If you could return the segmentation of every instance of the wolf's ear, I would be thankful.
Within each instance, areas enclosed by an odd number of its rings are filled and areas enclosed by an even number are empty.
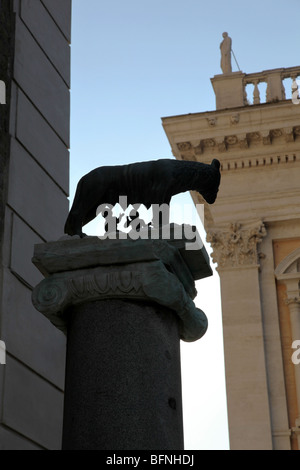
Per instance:
[[[219,160],[215,159],[213,159],[211,163],[211,166],[213,166],[217,169],[220,169],[220,164]]]

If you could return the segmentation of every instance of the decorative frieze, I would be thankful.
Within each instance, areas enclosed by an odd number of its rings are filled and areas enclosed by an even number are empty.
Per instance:
[[[269,130],[265,130],[267,131],[261,131],[262,140],[264,145],[268,145],[272,143],[271,134]]]
[[[212,148],[219,152],[225,152],[229,153],[232,150],[241,148],[246,149],[254,145],[271,145],[281,139],[283,142],[290,143],[294,142],[296,138],[299,138],[300,132],[300,126],[296,127],[291,127],[271,129],[263,129],[259,131],[254,131],[246,133],[234,133],[226,135],[210,136],[197,140],[196,146],[193,141],[189,141],[179,142],[176,144],[182,158],[185,159],[191,157],[195,158],[196,155],[207,152],[211,152]],[[239,119],[238,115],[233,115],[231,118],[231,123],[236,122],[235,126],[237,126]],[[216,120],[209,118],[209,127],[216,127]]]
[[[249,149],[249,135],[243,134],[245,135],[239,136],[239,139],[235,144],[232,136],[229,141],[209,139],[201,140],[201,144],[193,148],[191,147],[188,152],[181,152],[181,158],[184,160],[197,160],[197,156],[202,154],[202,161],[205,162],[205,150],[210,149],[210,155],[212,150],[215,151],[223,152],[224,156],[221,160],[221,170],[225,171],[248,168],[254,168],[260,166],[287,164],[293,162],[300,161],[300,155],[294,152],[288,153],[276,153],[269,155],[259,157],[255,156],[248,156],[244,153],[239,155],[235,158],[233,155],[231,159],[228,151],[231,147],[236,148],[245,149]],[[268,133],[262,137],[264,145],[270,145],[272,141],[270,134]],[[290,138],[286,133],[286,139]]]
[[[228,143],[226,139],[223,138],[225,137],[218,137],[214,139],[214,140],[219,151],[220,152],[225,152],[227,149],[227,143]]]
[[[295,139],[294,131],[293,127],[288,127],[290,128],[285,128],[284,131],[285,139],[287,143],[289,142],[293,142]]]
[[[300,307],[300,296],[296,296],[294,297],[290,297],[285,299],[285,301],[286,305],[291,306],[295,305],[299,305]]]
[[[230,119],[230,123],[234,125],[238,124],[240,120],[240,114],[236,113],[232,115],[231,115]]]
[[[233,145],[237,144],[238,140],[238,137],[235,135],[231,135],[233,136],[227,136],[225,140],[228,145]]]
[[[193,149],[193,147],[191,143],[189,142],[181,142],[177,144],[177,146],[179,151],[184,153]]]
[[[216,126],[217,122],[217,118],[213,117],[211,118],[207,118],[208,125],[211,127],[212,127]]]
[[[247,149],[249,146],[248,138],[246,133],[242,134],[241,133],[238,137],[239,147],[242,149]]]
[[[300,126],[296,126],[298,127],[293,128],[294,134],[298,136],[300,136]]]
[[[266,235],[266,231],[264,223],[260,222],[251,226],[247,226],[239,223],[231,223],[228,228],[208,231],[207,236],[207,240],[211,245],[213,249],[212,257],[214,262],[218,263],[218,268],[220,269],[256,265],[258,264],[258,257],[257,246]]]

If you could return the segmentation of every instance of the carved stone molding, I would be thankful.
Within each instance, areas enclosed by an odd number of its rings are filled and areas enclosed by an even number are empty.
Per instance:
[[[216,144],[219,152],[225,152],[227,149],[227,143],[225,139],[223,138],[225,137],[219,137],[221,138],[216,138],[215,141]]]
[[[245,133],[238,136],[239,141],[239,145],[241,149],[247,149],[249,147],[249,143],[247,138],[247,134]]]
[[[235,125],[239,123],[240,119],[240,115],[238,113],[234,113],[236,114],[231,115],[230,120],[231,124]]]
[[[285,137],[287,143],[290,142],[294,142],[295,139],[294,130],[291,126],[290,128],[286,128],[284,129]]]
[[[182,157],[185,158],[201,153],[210,152],[213,147],[220,152],[230,152],[231,149],[239,148],[250,148],[251,144],[258,145],[272,145],[274,139],[280,139],[287,143],[294,142],[295,138],[300,135],[300,126],[296,127],[288,127],[280,129],[268,129],[244,133],[237,132],[237,133],[225,135],[208,135],[197,142],[197,145],[193,145],[193,141],[178,142],[177,147]],[[207,118],[209,127],[214,128],[216,127],[216,119],[212,118]],[[233,115],[231,118],[231,123],[236,125],[238,122],[238,115]],[[201,152],[198,151],[200,147]]]
[[[300,126],[298,126],[293,129],[294,130],[294,134],[298,136],[300,136]]]
[[[207,233],[207,240],[211,245],[213,249],[212,257],[214,262],[218,263],[218,268],[220,269],[240,267],[245,266],[258,265],[258,258],[257,246],[266,235],[266,230],[263,223],[259,222],[251,226],[247,226],[239,223],[231,223],[228,228],[223,230],[212,230]]]
[[[217,118],[215,117],[211,117],[213,118],[207,118],[208,125],[211,127],[212,127],[216,126],[217,122]]]
[[[227,136],[225,140],[227,145],[233,145],[237,144],[238,140],[237,136],[233,135],[229,136]]]
[[[189,151],[193,148],[191,143],[189,142],[180,142],[182,143],[178,143],[177,146],[180,152],[184,152]]]
[[[266,130],[268,131],[262,131],[261,134],[263,142],[264,145],[268,145],[272,143],[271,135],[270,131]]]
[[[181,339],[188,342],[198,340],[205,334],[207,327],[207,319],[205,314],[195,306],[193,299],[197,294],[193,276],[194,266],[190,265],[188,259],[184,260],[179,250],[180,241],[174,240],[178,247],[172,246],[165,240],[140,240],[139,242],[130,240],[95,240],[96,236],[84,239],[59,241],[37,246],[33,260],[42,272],[47,272],[50,266],[51,273],[34,288],[32,295],[32,302],[36,309],[43,314],[58,328],[66,333],[67,329],[68,315],[72,306],[97,300],[116,299],[127,299],[139,301],[152,301],[171,309],[179,317],[180,333]],[[193,257],[198,259],[199,264],[206,263],[202,247],[198,254],[194,252]],[[93,258],[100,260],[97,264],[93,264]],[[196,277],[205,277],[199,273]],[[63,271],[63,263],[66,267]]]
[[[297,304],[297,305],[299,304],[300,306],[300,297],[290,297],[285,300],[286,305],[292,305]]]

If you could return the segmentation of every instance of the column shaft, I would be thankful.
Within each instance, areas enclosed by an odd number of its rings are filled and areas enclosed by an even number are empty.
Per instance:
[[[183,434],[181,392],[180,348],[178,320],[173,311],[151,302],[141,302],[114,299],[90,302],[73,307],[68,313],[69,321],[68,332],[64,419],[63,450],[161,450],[183,450]]]

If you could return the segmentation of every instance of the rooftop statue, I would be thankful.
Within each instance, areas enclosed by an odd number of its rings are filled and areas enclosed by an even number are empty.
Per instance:
[[[231,59],[232,41],[230,37],[229,37],[227,32],[225,32],[221,35],[223,36],[223,40],[220,45],[221,55],[221,67],[222,71],[224,74],[233,72],[232,71]]]
[[[197,162],[166,159],[153,160],[155,161],[140,162],[124,165],[98,167],[81,178],[77,186],[73,204],[65,224],[64,232],[69,235],[75,235],[84,236],[81,228],[96,217],[98,207],[102,204],[109,204],[113,206],[118,203],[120,196],[127,196],[128,205],[142,204],[148,209],[154,204],[169,204],[173,195],[193,190],[199,192],[208,204],[213,204],[216,199],[220,182],[220,162],[214,158],[210,164]]]

